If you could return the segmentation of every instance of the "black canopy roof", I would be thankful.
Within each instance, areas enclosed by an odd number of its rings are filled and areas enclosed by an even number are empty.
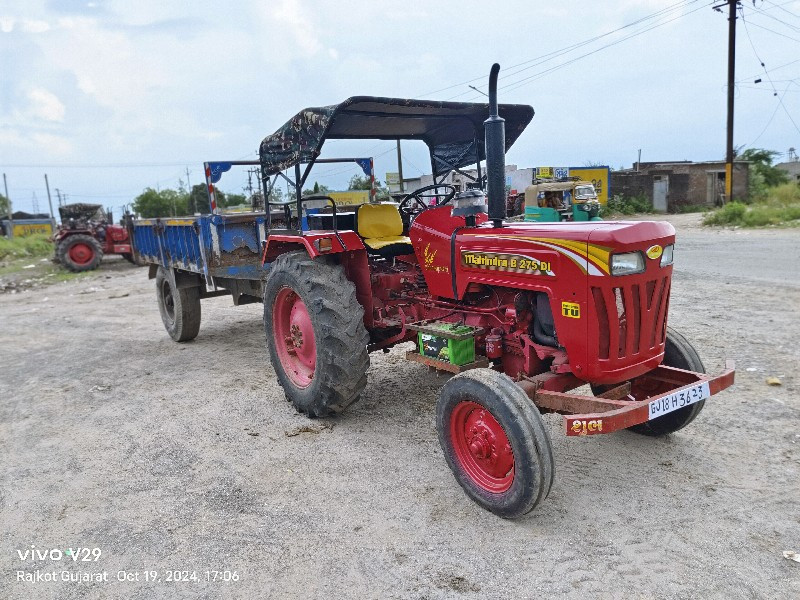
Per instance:
[[[260,157],[265,175],[272,175],[298,163],[308,163],[317,158],[326,139],[418,139],[424,141],[430,149],[433,174],[438,175],[473,164],[485,158],[484,133],[483,123],[489,116],[489,104],[356,96],[352,97],[337,105],[304,109],[274,133],[263,140],[260,147]],[[500,104],[499,113],[505,120],[506,151],[510,148],[531,120],[535,112],[531,106]]]

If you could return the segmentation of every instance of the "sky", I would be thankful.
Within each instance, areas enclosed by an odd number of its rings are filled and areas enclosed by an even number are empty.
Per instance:
[[[620,0],[610,3],[570,0],[546,3],[534,0],[496,2],[411,0],[355,3],[303,0],[219,1],[107,0],[0,0],[0,163],[15,210],[47,210],[46,172],[56,206],[56,188],[71,202],[94,202],[119,209],[148,187],[161,189],[202,182],[202,161],[256,159],[259,142],[304,107],[335,104],[355,94],[484,102],[486,98],[468,85],[485,91],[492,62],[500,62],[499,102],[531,104],[537,113],[506,158],[518,167],[605,165],[630,168],[641,148],[643,161],[724,159],[726,133],[727,15],[713,10],[714,3],[697,0]],[[800,0],[743,0],[737,30],[735,145],[787,152],[790,146],[800,150]],[[394,141],[327,142],[322,156],[374,156],[378,180],[397,168]],[[309,178],[333,189],[345,189],[357,165],[318,165]],[[403,171],[406,178],[429,172],[429,159],[422,142],[403,143]],[[241,171],[228,173],[219,184],[225,192],[241,193],[246,177]]]

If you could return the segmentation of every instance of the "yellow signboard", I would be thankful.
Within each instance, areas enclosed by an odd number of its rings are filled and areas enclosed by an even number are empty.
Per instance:
[[[385,181],[387,185],[399,185],[400,181],[399,172],[385,172]]]
[[[52,225],[49,221],[44,223],[14,223],[12,231],[12,237],[23,237],[36,234],[52,235],[53,231]]]
[[[355,206],[368,203],[370,191],[368,190],[348,190],[350,191],[336,192],[328,192],[327,195],[331,197],[336,203],[337,206]]]
[[[607,204],[609,191],[609,177],[610,169],[606,166],[601,167],[569,167],[569,177],[580,177],[581,180],[593,183],[599,202],[604,205]]]

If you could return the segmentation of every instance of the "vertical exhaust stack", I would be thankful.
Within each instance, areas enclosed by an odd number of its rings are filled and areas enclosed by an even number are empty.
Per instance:
[[[493,223],[494,227],[501,227],[506,216],[505,179],[505,120],[499,116],[497,97],[497,80],[500,68],[500,64],[494,63],[491,69],[489,84],[489,118],[484,122],[485,132],[485,149],[487,173],[487,188],[489,217]]]

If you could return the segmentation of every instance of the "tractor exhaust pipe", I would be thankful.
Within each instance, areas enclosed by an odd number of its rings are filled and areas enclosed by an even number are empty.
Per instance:
[[[497,82],[500,66],[496,62],[491,68],[489,84],[489,118],[484,122],[485,132],[485,151],[487,175],[487,189],[489,218],[493,223],[494,227],[501,227],[506,216],[505,179],[505,120],[499,116],[497,97]]]

